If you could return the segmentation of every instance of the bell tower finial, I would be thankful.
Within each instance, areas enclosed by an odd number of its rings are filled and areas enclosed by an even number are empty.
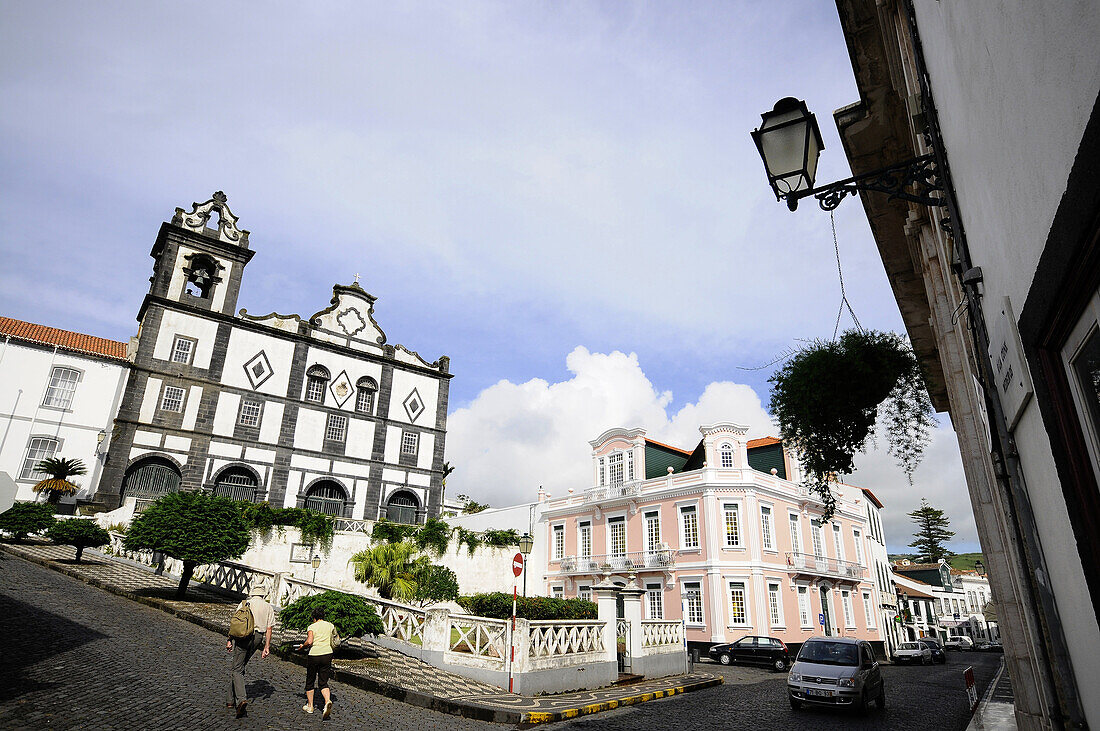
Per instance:
[[[227,204],[227,195],[222,191],[216,191],[209,200],[202,204],[193,203],[192,211],[186,212],[181,208],[177,208],[171,223],[191,231],[213,237],[223,242],[247,248],[249,231],[237,228],[238,217],[233,214]],[[215,212],[217,216],[216,227],[212,228],[207,226]]]

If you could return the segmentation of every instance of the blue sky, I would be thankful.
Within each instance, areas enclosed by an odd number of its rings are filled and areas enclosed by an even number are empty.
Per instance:
[[[794,216],[772,198],[749,134],[777,98],[794,94],[817,112],[826,142],[819,180],[849,175],[830,112],[858,99],[835,8],[824,2],[532,3],[335,3],[199,4],[34,2],[0,5],[0,227],[0,311],[9,316],[119,339],[130,337],[150,271],[149,247],[171,211],[223,189],[257,253],[249,266],[238,304],[250,311],[310,314],[327,305],[331,285],[361,274],[363,286],[379,298],[375,315],[388,336],[432,359],[443,353],[453,358],[449,459],[459,467],[448,486],[502,504],[530,498],[539,483],[561,492],[588,474],[588,440],[618,422],[687,442],[703,416],[768,425],[759,409],[771,370],[740,370],[769,362],[799,339],[831,336],[839,295],[828,215],[807,204]],[[855,482],[873,487],[888,504],[887,525],[896,544],[909,542],[905,515],[924,494],[950,512],[965,549],[976,543],[957,450],[950,430],[940,430],[914,491],[883,455],[868,455]],[[850,298],[864,326],[898,330],[902,325],[860,206],[849,200],[835,217]],[[603,408],[563,394],[582,385],[610,396]],[[650,390],[611,392],[640,375]],[[576,413],[538,419],[571,403]]]

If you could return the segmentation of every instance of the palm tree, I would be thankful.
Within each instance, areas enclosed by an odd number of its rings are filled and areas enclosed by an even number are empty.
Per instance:
[[[37,493],[47,492],[47,503],[55,505],[59,503],[62,496],[75,494],[80,488],[69,480],[69,478],[86,474],[87,470],[82,460],[70,458],[47,458],[37,463],[35,470],[49,476],[33,486],[33,491]]]
[[[427,562],[427,558],[416,558],[417,546],[406,542],[386,543],[356,553],[349,560],[349,564],[353,565],[355,579],[378,589],[379,594],[382,598],[408,602],[414,597],[417,587],[415,577],[422,564]]]

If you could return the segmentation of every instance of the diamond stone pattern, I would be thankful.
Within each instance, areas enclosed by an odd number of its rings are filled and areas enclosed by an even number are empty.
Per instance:
[[[424,402],[415,387],[412,392],[404,399],[403,404],[410,421],[414,423],[417,419],[425,410]]]
[[[253,389],[257,389],[273,375],[273,369],[264,351],[260,351],[247,361],[245,363],[243,367],[247,377]]]
[[[331,383],[329,389],[338,405],[342,407],[353,394],[354,390],[351,382],[345,371],[342,371]]]

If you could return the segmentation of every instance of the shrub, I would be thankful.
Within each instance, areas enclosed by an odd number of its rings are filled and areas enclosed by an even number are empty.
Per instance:
[[[248,547],[251,535],[238,504],[226,498],[197,492],[172,492],[161,496],[134,519],[126,536],[124,545],[131,550],[147,549],[161,552],[183,562],[183,570],[176,596],[177,600],[184,598],[188,584],[197,565],[213,563],[241,556]]]
[[[275,526],[291,526],[299,528],[303,542],[316,543],[326,550],[330,547],[335,530],[335,520],[330,515],[303,508],[273,508],[267,502],[259,503],[240,502],[242,516],[249,528],[266,532]]]
[[[456,575],[449,567],[431,564],[426,564],[419,567],[415,574],[416,589],[412,599],[421,606],[440,602],[457,600],[459,587]]]
[[[421,551],[430,548],[436,556],[440,556],[447,551],[450,540],[452,530],[446,522],[435,518],[427,520],[414,534],[414,540]]]
[[[31,502],[18,502],[0,515],[0,529],[7,532],[11,540],[19,542],[25,539],[28,535],[40,533],[47,530],[56,522],[53,506],[47,504]]]
[[[99,526],[94,519],[73,519],[58,521],[48,529],[47,536],[56,543],[74,546],[76,550],[75,561],[79,564],[83,551],[87,547],[96,547],[104,545],[110,542],[110,537],[107,531]]]
[[[383,542],[391,544],[399,543],[412,536],[417,532],[417,526],[397,523],[384,519],[380,519],[374,526],[371,537],[373,543],[379,543]]]
[[[335,591],[326,591],[319,594],[300,598],[283,609],[279,615],[283,626],[292,629],[304,631],[312,621],[311,615],[314,608],[319,607],[324,609],[326,620],[333,623],[342,637],[360,637],[364,635],[378,635],[384,632],[383,623],[372,605],[362,597]]]
[[[459,546],[466,546],[469,555],[472,556],[478,547],[484,544],[480,534],[460,527],[456,529],[456,539]]]
[[[117,533],[123,535],[127,533],[129,529],[129,524],[119,522],[108,525],[106,529],[108,533]]]
[[[515,529],[499,530],[494,530],[490,529],[483,532],[482,537],[485,544],[494,547],[510,547],[519,545],[519,535]]]
[[[593,602],[581,599],[561,599],[545,597],[521,597],[517,597],[517,617],[533,620],[574,620],[597,619],[597,605]],[[470,595],[458,597],[457,601],[462,608],[471,614],[490,618],[507,619],[511,617],[513,595],[502,592]]]

